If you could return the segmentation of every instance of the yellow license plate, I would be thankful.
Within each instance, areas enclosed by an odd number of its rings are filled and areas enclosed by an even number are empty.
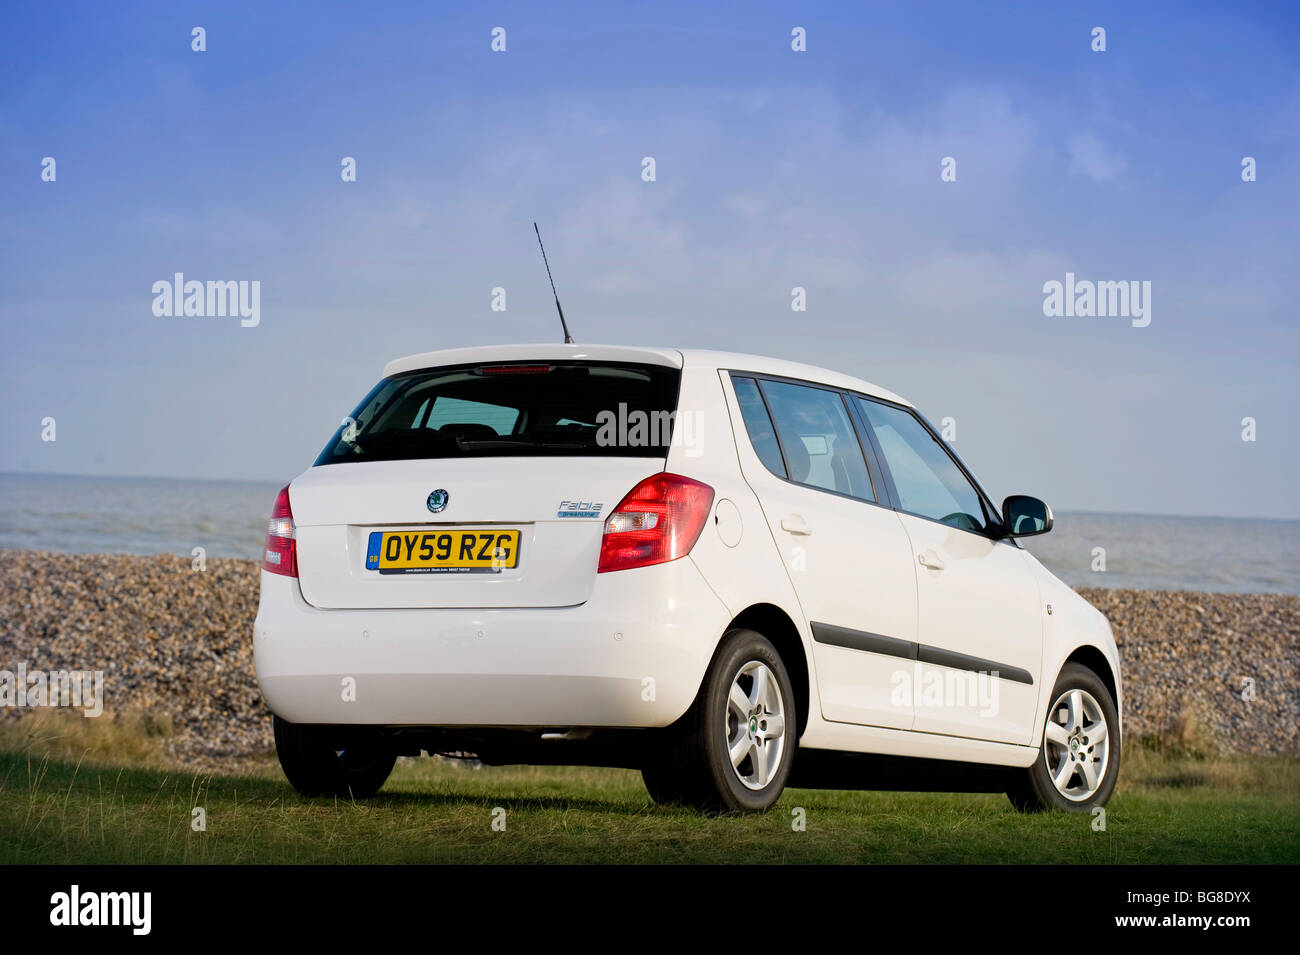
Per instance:
[[[383,574],[438,573],[492,573],[517,566],[520,534],[518,530],[489,529],[485,530],[457,530],[370,532],[365,568]]]

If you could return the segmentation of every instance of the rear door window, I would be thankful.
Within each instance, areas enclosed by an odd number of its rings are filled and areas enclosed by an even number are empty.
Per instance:
[[[812,487],[871,501],[876,498],[863,453],[842,396],[836,391],[783,381],[761,380],[760,387],[777,434],[788,480]]]

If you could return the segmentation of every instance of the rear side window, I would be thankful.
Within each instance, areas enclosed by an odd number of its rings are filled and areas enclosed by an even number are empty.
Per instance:
[[[767,469],[781,478],[786,478],[787,474],[778,442],[771,420],[756,383],[753,379],[736,377],[732,379],[745,426],[756,454]]]
[[[678,369],[645,364],[564,361],[560,362],[446,366],[410,372],[382,380],[342,423],[314,464],[319,465],[364,461],[491,456],[598,456],[665,457],[671,440],[680,380]]]

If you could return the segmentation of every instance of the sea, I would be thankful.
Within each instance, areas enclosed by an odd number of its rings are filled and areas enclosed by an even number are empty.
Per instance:
[[[278,483],[157,478],[94,477],[0,473],[0,548],[76,553],[169,554],[188,558],[201,546],[207,557],[259,558]],[[1071,512],[1058,513],[1051,533],[1024,540],[1024,546],[1055,574],[1071,586],[1300,594],[1300,521]]]

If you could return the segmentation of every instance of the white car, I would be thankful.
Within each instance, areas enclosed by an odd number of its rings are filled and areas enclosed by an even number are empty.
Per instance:
[[[397,755],[475,754],[482,762],[599,765],[639,769],[655,803],[688,803],[706,811],[761,811],[788,786],[1007,792],[1018,808],[1086,810],[1109,799],[1120,764],[1121,679],[1117,649],[1107,619],[1025,552],[1016,538],[1051,530],[1052,512],[1038,499],[1013,495],[997,508],[946,444],[906,400],[858,378],[788,361],[720,352],[569,344],[485,347],[427,353],[393,361],[311,466],[279,493],[267,535],[254,640],[257,671],[286,778],[303,794],[374,795],[386,781]]]

